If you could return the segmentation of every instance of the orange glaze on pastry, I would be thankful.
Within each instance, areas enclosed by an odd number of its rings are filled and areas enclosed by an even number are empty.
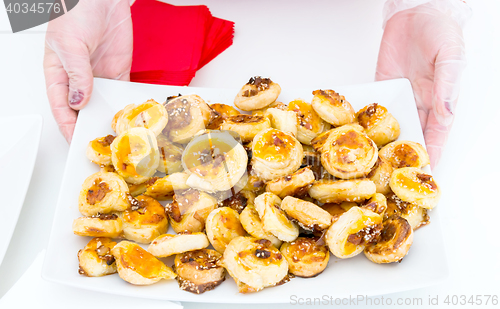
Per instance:
[[[272,161],[281,162],[287,160],[291,150],[295,147],[295,140],[290,136],[281,131],[273,129],[263,135],[261,139],[258,140],[254,146],[253,151],[253,156],[259,157],[268,161]]]
[[[311,105],[301,100],[295,100],[290,102],[287,109],[296,112],[298,116],[298,124],[306,129],[319,133],[320,129],[320,125],[323,120],[319,116],[313,109]]]
[[[135,271],[140,275],[146,278],[155,278],[165,267],[163,263],[151,254],[145,250],[138,246],[134,246],[124,254],[120,255],[121,262],[125,268],[131,269]]]
[[[436,192],[437,186],[433,179],[432,175],[422,174],[416,174],[414,178],[410,178],[402,173],[397,175],[396,181],[400,183],[403,187],[409,189],[407,190],[415,191],[422,194],[430,194]]]

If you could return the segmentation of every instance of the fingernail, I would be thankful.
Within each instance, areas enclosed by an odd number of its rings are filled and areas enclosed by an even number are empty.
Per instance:
[[[78,90],[74,91],[72,91],[72,93],[70,97],[69,103],[71,106],[75,106],[79,104],[83,101],[84,95],[82,91]]]
[[[448,112],[452,115],[454,115],[454,110],[453,106],[449,101],[445,101],[445,107]]]

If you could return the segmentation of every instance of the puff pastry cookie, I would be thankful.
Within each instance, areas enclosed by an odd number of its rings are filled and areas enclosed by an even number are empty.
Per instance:
[[[259,291],[266,287],[274,286],[278,284],[287,276],[288,270],[288,263],[278,249],[273,246],[269,240],[250,237],[236,237],[227,246],[220,264],[227,270],[229,274],[236,282],[240,292],[254,292]]]
[[[240,222],[240,218],[238,212],[228,207],[219,207],[211,212],[207,218],[205,223],[206,233],[208,238],[214,249],[221,253],[225,251],[227,244],[234,238],[241,236],[246,236],[247,234]]]
[[[267,129],[256,135],[252,144],[252,167],[259,177],[265,180],[272,180],[278,177],[289,175],[297,170],[301,166],[303,157],[303,150],[299,141],[294,138],[291,134],[280,131],[276,129]]]
[[[115,258],[119,276],[124,280],[135,285],[148,285],[153,284],[163,279],[174,279],[176,275],[171,268],[167,266],[151,254],[138,245],[134,243],[126,241],[122,241],[111,249],[111,253]]]
[[[302,143],[307,145],[311,145],[311,140],[320,134],[330,129],[330,124],[324,121],[314,110],[310,104],[300,99],[298,99],[289,103],[288,108],[290,111],[294,111],[296,113],[298,122],[297,135],[297,139]]]
[[[281,199],[276,195],[270,192],[266,192],[255,198],[255,206],[263,225],[264,231],[272,234],[282,241],[293,241],[299,236],[299,229],[297,224],[288,219],[285,213],[281,208]]]
[[[203,231],[205,227],[205,221],[212,210],[217,209],[217,200],[208,194],[194,189],[188,189],[188,190],[176,193],[173,198],[173,202],[166,207],[166,212],[170,218],[170,223],[173,229],[176,233],[185,232],[189,232],[194,233]]]
[[[400,134],[400,127],[398,122],[394,116],[388,112],[385,107],[376,103],[373,103],[362,108],[356,115],[358,123],[364,128],[367,135],[376,143],[379,148],[397,139]]]
[[[325,180],[316,181],[309,189],[309,195],[315,199],[322,203],[338,203],[346,201],[349,202],[359,202],[369,198],[376,193],[376,186],[371,180],[365,179],[357,179],[353,180],[345,180],[341,181]]]
[[[231,116],[227,117],[221,125],[220,128],[222,130],[226,130],[233,131],[239,134],[243,142],[251,142],[256,135],[263,130],[270,128],[271,126],[270,120],[268,118],[261,116],[257,116],[242,114]]]
[[[247,153],[241,144],[236,141],[228,132],[211,132],[200,135],[191,140],[186,147],[182,156],[182,164],[186,171],[190,174],[186,182],[189,187],[209,192],[223,191],[230,190],[243,176],[246,172],[248,159]]]
[[[116,137],[111,145],[112,161],[114,167],[117,173],[125,179],[128,183],[139,184],[144,182],[154,175],[159,163],[159,155],[156,137],[152,131],[141,127],[137,127],[128,130]]]
[[[291,134],[295,137],[297,137],[297,132],[298,122],[296,113],[292,111],[284,110],[277,108],[268,108],[265,113],[265,115],[271,122],[271,127]]]
[[[426,209],[433,209],[438,203],[440,198],[441,192],[439,187],[431,175],[427,174],[418,168],[412,167],[406,167],[395,170],[392,174],[390,181],[390,186],[393,192],[403,201],[415,204]]]
[[[417,205],[410,203],[404,202],[398,197],[393,193],[388,195],[387,200],[387,210],[384,215],[384,220],[385,220],[393,216],[399,216],[407,220],[410,225],[414,231],[422,226],[427,225],[430,221],[428,214],[428,210]]]
[[[208,249],[201,249],[199,250],[191,251],[176,255],[174,262],[174,269],[177,274],[177,279],[180,289],[196,294],[200,294],[213,289],[222,283],[225,279],[225,269],[222,267],[217,265],[218,261],[222,258],[221,254],[214,250]]]
[[[371,170],[377,161],[378,155],[378,150],[375,143],[371,139],[367,137],[360,126],[355,124],[349,124],[338,128],[332,129],[325,143],[321,148],[321,163],[329,173],[338,178],[347,179],[362,177],[366,176]]]
[[[152,241],[147,250],[150,253],[157,257],[166,257],[177,254],[201,249],[208,247],[210,244],[207,237],[204,233],[198,232],[190,234],[188,233],[174,235],[168,234],[164,234],[158,237]]]
[[[326,242],[333,255],[343,259],[355,256],[363,251],[366,244],[371,242],[379,236],[382,228],[382,220],[381,216],[375,213],[370,210],[358,207],[353,207],[341,215],[338,220],[331,225],[326,234]]]
[[[184,172],[178,172],[161,178],[155,177],[151,178],[146,184],[146,189],[144,195],[152,197],[158,200],[165,200],[171,198],[175,192],[180,192],[186,190],[190,188],[187,184],[188,174]]]
[[[153,198],[142,195],[136,197],[133,201],[131,207],[123,212],[121,216],[123,223],[123,234],[124,238],[134,241],[138,243],[148,244],[160,235],[166,233],[168,226],[168,220],[163,206]]]
[[[288,242],[283,244],[280,249],[281,252],[289,264],[289,272],[295,276],[307,278],[314,277],[322,273],[328,264],[329,258],[329,251],[327,246],[319,244],[319,240],[317,237],[313,238],[300,237],[292,242]]]
[[[244,229],[252,236],[258,239],[266,239],[270,241],[275,247],[279,248],[283,242],[271,233],[265,231],[261,220],[258,213],[253,204],[248,204],[245,208],[240,215],[240,221]]]
[[[98,138],[93,140],[88,144],[86,154],[87,158],[91,161],[101,166],[107,166],[112,164],[111,159],[111,153],[110,146],[116,136],[110,135],[106,135],[108,136]]]
[[[109,213],[115,211],[122,211],[128,208],[129,204],[128,195],[129,190],[127,185],[123,179],[115,173],[101,172],[97,172],[86,179],[83,184],[79,196],[79,211],[85,216],[90,216],[97,215],[101,213]]]
[[[263,108],[274,102],[278,97],[281,91],[279,84],[275,83],[269,78],[263,78],[259,76],[251,77],[248,83],[244,85],[237,95],[234,101],[234,105],[242,110],[249,111]]]
[[[395,141],[384,146],[379,152],[380,157],[388,161],[395,169],[405,167],[416,167],[420,168],[431,163],[427,152],[424,147],[420,144],[412,141]]]
[[[373,181],[376,186],[376,193],[387,194],[391,191],[389,181],[390,183],[390,178],[392,173],[394,169],[390,163],[385,159],[379,156],[374,166],[370,172],[366,177]]]
[[[163,105],[151,99],[141,104],[131,104],[126,106],[117,118],[115,128],[117,134],[121,134],[126,131],[132,128],[141,127],[152,130],[151,131],[156,135],[160,134],[167,124],[169,119],[167,112],[163,106]]]
[[[283,211],[290,217],[294,219],[298,222],[300,226],[307,230],[314,231],[319,231],[327,229],[331,225],[332,221],[332,216],[328,212],[324,210],[320,207],[310,202],[301,200],[290,196],[286,196],[282,201],[280,206]]]
[[[406,219],[396,216],[394,216],[384,221],[382,230],[379,239],[374,243],[368,245],[364,251],[366,257],[371,261],[375,263],[385,263],[400,262],[407,254],[413,242],[413,231]]]
[[[314,174],[310,168],[306,166],[306,167],[300,169],[294,173],[289,175],[277,178],[266,183],[266,192],[271,192],[277,195],[281,198],[285,198],[287,196],[302,196],[307,193],[310,186],[315,180]]]
[[[165,103],[165,108],[168,114],[169,122],[166,126],[163,131],[170,141],[177,143],[186,143],[198,132],[205,129],[211,119],[212,111],[202,98],[197,95],[191,94],[193,95],[186,95],[173,98]]]
[[[79,269],[79,274],[91,277],[98,277],[116,273],[117,269],[115,259],[111,253],[111,249],[117,244],[109,238],[103,237],[99,237],[97,238],[93,238],[83,249],[78,251]]]
[[[344,96],[340,95],[332,90],[316,90],[312,92],[314,96],[312,100],[311,104],[314,109],[322,119],[336,127],[354,122],[355,118],[355,112],[350,103],[346,100]]]
[[[75,235],[83,236],[98,237],[105,237],[116,238],[122,235],[123,229],[123,224],[121,219],[115,214],[100,214],[90,217],[81,217],[74,220],[72,228]]]

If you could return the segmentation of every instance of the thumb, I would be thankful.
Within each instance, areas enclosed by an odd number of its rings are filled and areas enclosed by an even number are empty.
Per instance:
[[[448,46],[443,47],[438,53],[435,64],[435,69],[433,90],[432,105],[435,116],[438,123],[444,126],[449,126],[453,121],[456,106],[459,94],[461,76],[466,64],[464,52],[463,41],[462,44],[455,45],[450,47]]]
[[[80,41],[71,40],[58,48],[55,49],[68,76],[68,86],[69,90],[68,95],[68,102],[70,107],[75,110],[80,110],[88,103],[93,89],[93,74],[90,59],[90,55],[87,45]]]

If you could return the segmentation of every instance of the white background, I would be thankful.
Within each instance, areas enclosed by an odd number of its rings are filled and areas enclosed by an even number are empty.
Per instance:
[[[461,93],[454,126],[440,164],[434,173],[444,192],[440,203],[450,274],[450,278],[441,284],[417,290],[384,296],[392,299],[421,297],[425,306],[429,298],[438,295],[441,303],[447,295],[500,294],[500,248],[498,240],[498,219],[500,215],[500,203],[497,197],[500,187],[499,174],[500,142],[498,124],[500,117],[499,93],[500,83],[500,2],[495,0],[467,1],[475,13],[464,29],[468,63],[462,82]],[[373,82],[381,34],[383,0],[319,1],[222,1],[176,1],[172,4],[206,4],[214,16],[236,21],[234,45],[198,72],[191,85],[207,87],[238,88],[254,75],[270,76],[285,89],[296,87],[322,88],[337,85]],[[68,149],[68,145],[60,134],[50,112],[46,96],[42,64],[45,25],[17,34],[11,34],[6,12],[1,8],[0,16],[0,116],[35,113],[43,115],[44,125],[38,156],[27,196],[9,248],[0,269],[0,298],[15,283],[47,243]],[[203,305],[208,308],[229,308],[233,306]],[[10,205],[0,204],[0,213],[8,210]],[[294,307],[289,305],[272,305],[272,308]],[[8,194],[7,188],[0,188],[1,194]],[[196,304],[184,303],[185,307],[196,307]],[[93,294],[82,291],[82,298]]]

